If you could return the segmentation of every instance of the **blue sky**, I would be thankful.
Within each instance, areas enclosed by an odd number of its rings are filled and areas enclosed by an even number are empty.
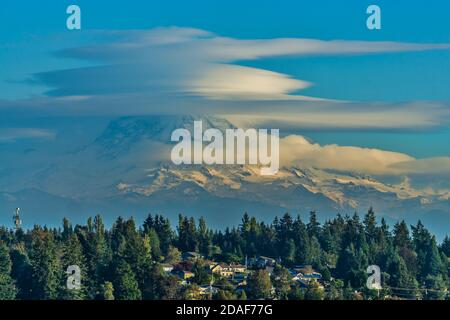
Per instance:
[[[59,50],[105,41],[100,34],[92,34],[93,30],[148,30],[156,27],[179,26],[205,30],[219,35],[236,39],[305,38],[323,40],[344,40],[387,41],[438,44],[450,43],[450,3],[438,0],[420,1],[399,0],[395,1],[374,0],[370,1],[352,0],[344,1],[251,1],[131,1],[32,1],[28,3],[6,0],[1,4],[0,17],[0,59],[2,66],[0,76],[0,99],[21,99],[40,96],[49,89],[44,83],[29,85],[31,74],[93,65],[88,61],[54,55]],[[450,50],[429,50],[417,52],[404,52],[338,56],[279,56],[233,62],[240,65],[272,71],[313,83],[313,86],[300,90],[302,95],[367,103],[405,103],[423,101],[450,102]],[[335,130],[309,130],[300,127],[297,131],[322,144],[331,143],[371,147],[408,153],[416,157],[424,157],[450,155],[448,125],[443,124],[426,130],[411,128],[399,131],[394,128],[372,130],[356,133],[354,128]],[[82,8],[82,31],[69,31],[65,29],[66,7],[73,2]],[[381,7],[383,28],[379,31],[369,31],[365,25],[367,5],[375,3]]]

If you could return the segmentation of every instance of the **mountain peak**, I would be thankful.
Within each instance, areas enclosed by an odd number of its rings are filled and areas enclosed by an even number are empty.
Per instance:
[[[170,142],[170,136],[174,130],[181,128],[193,130],[194,121],[203,121],[204,130],[211,128],[215,128],[222,130],[235,127],[231,123],[224,119],[211,116],[177,115],[160,115],[156,116],[144,116],[122,117],[110,122],[108,126],[100,136],[94,141],[97,143],[106,144],[120,144],[126,141],[129,142],[136,141],[143,138],[159,141],[165,143]]]
[[[142,116],[122,117],[111,121],[107,127],[100,136],[95,139],[94,144],[98,147],[111,156],[120,153],[129,151],[131,147],[140,142],[148,140],[164,143],[170,143],[171,135],[174,130],[183,128],[193,132],[194,121],[203,121],[203,131],[211,128],[215,128],[222,131],[234,127],[231,123],[224,119],[211,116],[179,115],[155,115],[153,116]]]

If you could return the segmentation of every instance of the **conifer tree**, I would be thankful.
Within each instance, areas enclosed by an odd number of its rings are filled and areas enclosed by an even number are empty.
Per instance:
[[[17,289],[10,275],[11,274],[12,264],[10,257],[9,250],[5,243],[2,241],[0,241],[0,300],[12,300],[16,298],[17,293]]]
[[[24,243],[18,243],[13,245],[10,253],[12,264],[11,276],[15,281],[17,289],[17,299],[26,300],[32,299],[32,290],[31,286],[32,282],[32,268],[28,254],[27,250],[25,247]]]
[[[441,246],[441,249],[444,254],[449,258],[450,258],[450,237],[447,235],[446,235]]]
[[[272,286],[269,274],[266,270],[257,270],[249,277],[248,282],[248,292],[251,298],[255,299],[259,299],[270,298],[271,294],[271,290]]]
[[[282,266],[278,264],[275,267],[271,276],[271,281],[275,289],[275,293],[278,299],[287,299],[290,290],[291,280],[292,276],[288,270]]]
[[[132,269],[128,263],[124,259],[118,258],[113,264],[113,275],[112,282],[114,290],[114,295],[117,300],[140,300],[142,297],[136,277]]]
[[[59,254],[58,249],[54,240],[54,234],[48,231],[46,228],[42,229],[35,227],[31,235],[32,239],[31,246],[30,260],[32,267],[32,291],[33,299],[57,299],[64,272],[59,261]]]
[[[83,254],[82,248],[77,236],[73,232],[67,235],[68,238],[64,241],[62,249],[61,266],[63,270],[67,270],[68,266],[76,266],[80,269],[81,273],[80,278],[81,284],[81,288],[71,289],[67,288],[67,275],[63,276],[62,280],[60,298],[70,300],[81,300],[85,299],[87,294],[86,287],[86,283],[85,283],[87,274],[85,258]]]

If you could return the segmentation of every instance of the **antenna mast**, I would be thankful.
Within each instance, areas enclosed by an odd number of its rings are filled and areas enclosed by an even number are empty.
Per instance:
[[[16,208],[13,217],[13,221],[15,230],[17,230],[21,229],[22,221],[20,218],[20,208]]]

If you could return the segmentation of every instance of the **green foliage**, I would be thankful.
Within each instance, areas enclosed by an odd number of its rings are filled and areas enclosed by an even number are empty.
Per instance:
[[[146,232],[147,237],[148,237],[151,249],[151,252],[154,258],[157,259],[160,255],[161,257],[162,253],[160,243],[160,239],[155,229],[151,228],[150,230]]]
[[[17,290],[13,281],[10,275],[12,268],[12,263],[10,258],[9,251],[8,247],[0,240],[0,300],[11,300],[15,299],[17,294]]]
[[[441,275],[434,276],[429,274],[425,280],[426,287],[430,289],[425,291],[425,299],[432,300],[444,300],[446,296],[445,289],[446,291],[446,283],[443,276]]]
[[[102,285],[102,300],[113,300],[115,299],[114,294],[114,290],[113,285],[111,282],[107,281]]]
[[[88,219],[85,225],[73,225],[65,218],[60,229],[35,226],[32,230],[14,232],[0,226],[0,299],[160,299],[205,298],[198,286],[213,284],[218,290],[215,299],[258,299],[378,299],[394,297],[410,299],[446,299],[449,282],[448,258],[450,254],[450,238],[446,237],[439,247],[434,237],[420,221],[409,229],[404,221],[397,223],[391,232],[383,219],[378,224],[374,210],[370,209],[361,221],[357,214],[350,217],[338,215],[333,219],[319,223],[315,212],[311,212],[308,223],[304,223],[300,216],[294,217],[287,213],[269,223],[259,221],[245,213],[239,226],[219,231],[210,230],[204,217],[198,220],[180,215],[176,231],[172,229],[168,220],[160,215],[149,215],[140,229],[133,219],[118,218],[110,229],[106,229],[100,216]],[[202,259],[182,263],[181,252],[193,251],[203,255],[205,259],[228,264],[251,264],[259,256],[267,256],[277,261],[271,275],[255,266],[251,267],[246,283],[239,285],[216,275],[212,278]],[[302,282],[292,281],[292,275],[288,269],[296,265],[310,265],[323,275],[321,281]],[[383,291],[366,290],[367,267],[370,263],[381,267]],[[81,290],[68,290],[66,268],[75,264],[81,268]],[[163,271],[161,262],[173,265],[177,269],[191,271],[196,275],[183,285],[178,277]]]
[[[442,252],[446,255],[446,257],[450,258],[450,237],[447,235],[444,239],[443,244],[442,242],[441,248]]]
[[[178,247],[183,251],[198,251],[199,239],[195,222],[193,218],[184,217],[181,215],[179,215],[178,234]]]
[[[305,293],[305,300],[322,300],[325,298],[325,294],[324,290],[317,281],[311,281]]]
[[[144,280],[144,284],[142,288],[142,298],[148,300],[162,300],[169,299],[167,300],[180,299],[181,297],[181,287],[176,277],[170,276],[165,275],[160,264],[152,264],[146,272],[146,276]]]
[[[272,286],[269,274],[266,270],[257,270],[249,277],[248,282],[248,292],[251,298],[256,299],[260,299],[267,298],[271,297],[271,290]]]
[[[178,264],[181,260],[181,252],[175,247],[171,245],[172,246],[169,246],[167,254],[165,258],[165,262],[169,264]]]
[[[142,296],[137,282],[136,277],[131,268],[129,264],[124,260],[119,258],[114,264],[113,269],[113,279],[114,295],[117,300],[140,300]]]
[[[238,296],[238,299],[241,300],[247,300],[247,296],[245,291],[243,289]]]
[[[32,266],[25,247],[23,243],[13,245],[10,253],[12,264],[12,268],[11,275],[14,280],[15,278],[16,287],[18,288],[17,299],[21,299],[28,300],[32,299]]]
[[[33,299],[57,299],[58,297],[59,291],[63,283],[63,274],[65,270],[61,266],[61,262],[59,258],[60,251],[56,245],[53,234],[47,230],[36,227],[32,231],[31,238],[32,236],[30,258],[32,269],[32,280],[31,289]]]
[[[394,243],[397,247],[402,248],[404,247],[409,248],[411,245],[411,241],[408,228],[404,220],[399,223],[395,224],[394,229]]]
[[[77,226],[74,228],[74,232],[81,244],[86,268],[82,280],[82,284],[86,289],[88,296],[92,298],[99,294],[101,290],[101,286],[105,280],[105,278],[112,254],[112,249],[107,239],[107,233],[105,230],[102,218],[98,215],[93,219],[88,219],[87,226]]]
[[[192,271],[195,275],[192,281],[199,285],[207,285],[211,283],[211,277],[210,275],[205,268],[205,267],[202,261],[196,261],[192,267]]]
[[[222,290],[218,290],[218,292],[214,298],[216,300],[237,300],[238,298],[238,296],[231,290],[224,290],[220,289]],[[246,300],[245,292],[243,291],[244,292],[240,295],[239,300]],[[241,299],[242,295],[244,295],[245,299]]]
[[[10,274],[12,268],[12,264],[10,256],[8,247],[6,245],[3,241],[0,241],[0,274]]]
[[[367,260],[362,250],[361,249],[357,250],[352,242],[341,254],[339,257],[336,268],[336,272],[339,278],[343,279],[353,287],[360,287],[364,284],[366,277]]]
[[[0,300],[13,300],[15,299],[17,294],[17,290],[10,276],[9,276],[5,274],[0,274]]]
[[[408,269],[402,257],[398,254],[394,253],[390,259],[388,266],[388,270],[390,277],[390,283],[393,292],[404,297],[414,299],[418,294],[417,287],[418,289],[418,284],[415,278],[411,274]]]
[[[290,273],[287,269],[280,265],[276,265],[271,276],[271,280],[273,285],[275,289],[275,294],[278,299],[287,299],[289,292],[291,288],[291,279],[292,277]]]
[[[62,248],[61,267],[62,265],[63,270],[72,265],[76,265],[80,268],[81,272],[81,279],[86,279],[86,274],[84,270],[86,270],[85,264],[85,259],[83,254],[81,245],[76,234],[70,233],[65,240],[65,242]],[[86,289],[84,285],[78,290],[69,290],[63,283],[60,295],[59,296],[60,298],[68,300],[82,300],[86,298]]]
[[[166,255],[169,248],[173,243],[174,239],[174,233],[171,227],[169,220],[160,215],[157,215],[154,217],[150,214],[145,221],[143,225],[144,233],[148,233],[152,229],[155,231],[158,237],[159,241],[158,247],[163,255]]]
[[[289,292],[288,299],[291,300],[304,300],[305,298],[304,290],[299,286],[298,285],[294,285]]]
[[[342,300],[344,299],[343,292],[344,284],[342,280],[332,280],[334,281],[330,281],[327,289],[325,293],[325,299],[328,300]]]

